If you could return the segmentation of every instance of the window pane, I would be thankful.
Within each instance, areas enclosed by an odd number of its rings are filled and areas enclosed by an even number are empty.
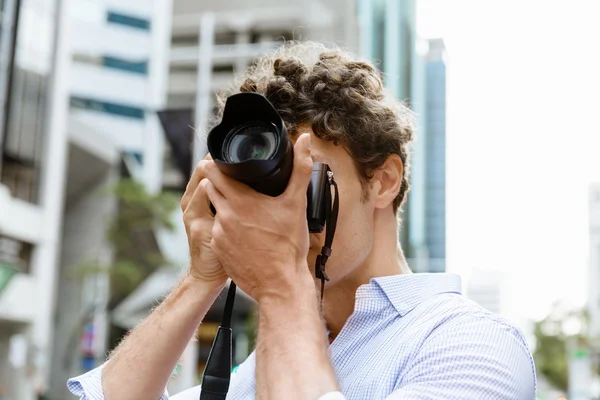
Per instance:
[[[131,16],[109,11],[107,15],[107,21],[112,23],[121,24],[130,27],[145,30],[150,30],[150,21],[146,19]]]
[[[126,105],[107,102],[86,98],[72,96],[70,102],[71,108],[76,108],[101,112],[138,119],[144,119],[145,114],[143,109]]]

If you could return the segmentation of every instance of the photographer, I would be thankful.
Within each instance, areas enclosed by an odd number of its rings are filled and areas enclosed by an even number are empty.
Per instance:
[[[157,309],[124,340],[104,366],[69,381],[70,391],[86,400],[144,400],[166,398],[165,387],[180,355],[229,277],[258,303],[259,323],[257,348],[232,376],[228,398],[233,399],[487,399],[535,399],[535,373],[533,361],[522,334],[504,320],[462,297],[460,277],[446,274],[411,274],[398,242],[399,210],[408,193],[409,147],[414,132],[409,109],[385,93],[379,72],[370,64],[339,50],[329,50],[315,43],[290,43],[260,60],[241,78],[236,91],[261,93],[275,106],[294,142],[293,171],[284,193],[273,198],[225,175],[210,158],[198,164],[181,201],[191,254],[190,271]],[[339,189],[339,216],[326,276],[315,276],[315,261],[325,245],[325,234],[310,234],[307,225],[307,190],[315,161],[329,165]],[[198,386],[173,397],[180,400],[197,399],[201,391]],[[321,278],[328,279],[320,307]]]

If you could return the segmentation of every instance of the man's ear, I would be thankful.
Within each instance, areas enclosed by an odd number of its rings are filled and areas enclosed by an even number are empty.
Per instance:
[[[375,172],[372,179],[372,189],[373,203],[376,208],[382,209],[391,205],[398,194],[401,188],[404,166],[398,154],[390,154],[385,161]]]

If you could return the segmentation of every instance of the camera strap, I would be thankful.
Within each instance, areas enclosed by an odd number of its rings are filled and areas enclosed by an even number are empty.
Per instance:
[[[236,291],[236,284],[231,280],[223,314],[221,326],[219,327],[211,348],[202,379],[200,400],[225,400],[229,389],[232,366],[232,335],[231,322],[234,302]]]
[[[326,230],[325,241],[320,254],[317,256],[315,266],[315,274],[316,278],[321,280],[321,291],[320,298],[322,304],[324,292],[325,281],[329,281],[329,278],[325,270],[326,263],[331,255],[332,251],[332,245],[336,229],[339,209],[339,194],[337,184],[333,178],[332,172],[328,170],[328,176],[329,184],[333,187],[335,194],[332,205],[331,190],[326,190],[326,200],[325,204],[332,206],[327,207],[325,212],[326,218]]]
[[[223,314],[221,325],[218,330],[212,345],[203,375],[199,400],[225,400],[229,389],[232,367],[232,335],[231,322],[236,289],[235,283],[231,280]],[[332,204],[331,190],[325,190],[326,200],[326,209],[325,242],[316,260],[315,271],[316,278],[321,280],[321,290],[320,297],[322,306],[325,282],[330,280],[325,271],[325,266],[332,252],[332,245],[337,223],[339,208],[339,194],[337,184],[333,178],[332,172],[328,170],[328,182],[333,188],[335,195]]]

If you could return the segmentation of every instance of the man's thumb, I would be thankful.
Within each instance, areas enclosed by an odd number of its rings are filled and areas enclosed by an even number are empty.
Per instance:
[[[285,193],[290,192],[290,195],[295,196],[302,192],[303,196],[305,194],[312,174],[313,164],[310,147],[311,147],[311,135],[306,133],[299,136],[294,147],[294,158],[293,169],[289,183]]]

